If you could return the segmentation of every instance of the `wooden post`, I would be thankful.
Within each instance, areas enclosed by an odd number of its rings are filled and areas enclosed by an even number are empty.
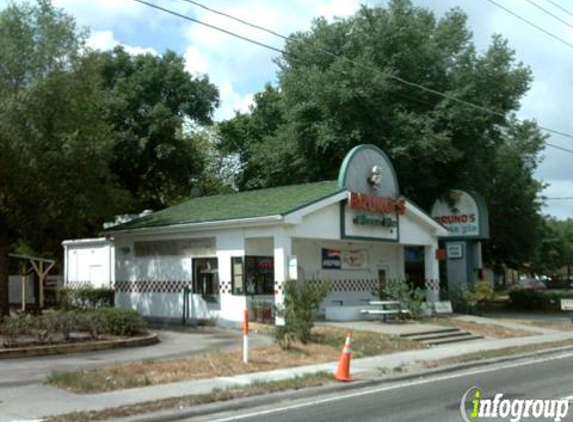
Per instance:
[[[27,276],[22,274],[21,279],[21,309],[24,314],[26,310],[26,305],[27,293],[26,289],[27,287]]]
[[[40,261],[39,266],[40,266],[39,277],[39,299],[40,309],[43,309],[44,305],[44,277],[45,277],[43,265],[43,261]]]

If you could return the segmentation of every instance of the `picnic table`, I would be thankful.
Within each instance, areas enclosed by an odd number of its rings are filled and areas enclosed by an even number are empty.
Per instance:
[[[387,317],[399,317],[403,314],[408,314],[411,312],[402,306],[401,302],[392,300],[369,300],[368,303],[369,307],[361,310],[361,314],[380,316],[382,316],[383,323],[387,321]]]

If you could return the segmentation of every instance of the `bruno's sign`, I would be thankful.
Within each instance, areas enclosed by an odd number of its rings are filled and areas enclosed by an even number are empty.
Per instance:
[[[405,215],[406,207],[404,198],[395,199],[372,196],[356,192],[350,192],[348,202],[350,210],[359,211],[353,215],[352,221],[354,224],[368,226],[375,226],[391,228],[398,227],[397,215]]]
[[[431,216],[436,221],[448,229],[452,237],[459,238],[488,238],[488,226],[487,209],[482,198],[475,194],[460,190],[451,190],[445,198],[437,200],[432,207]]]

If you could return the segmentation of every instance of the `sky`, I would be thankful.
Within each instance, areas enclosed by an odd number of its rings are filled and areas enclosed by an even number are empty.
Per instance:
[[[54,4],[74,16],[79,25],[90,29],[91,33],[88,42],[91,47],[106,50],[120,44],[133,54],[145,53],[162,54],[167,48],[184,55],[187,70],[192,73],[206,74],[219,89],[222,103],[214,118],[220,120],[232,117],[235,111],[247,111],[254,94],[262,89],[266,83],[275,81],[277,68],[274,61],[277,53],[177,17],[159,11],[131,0],[52,0]],[[468,16],[468,24],[474,35],[474,41],[481,52],[486,49],[494,33],[501,34],[516,52],[517,59],[532,68],[534,81],[517,115],[522,119],[534,119],[543,126],[573,135],[573,85],[570,81],[573,74],[573,2],[566,0],[494,0],[499,4],[571,44],[567,45],[541,32],[493,4],[491,0],[412,0],[415,5],[430,9],[440,16],[453,7],[461,7]],[[352,15],[362,4],[373,5],[385,4],[387,0],[196,0],[210,7],[287,35],[293,32],[309,30],[313,18],[322,16],[329,20]],[[573,197],[573,154],[547,147],[544,152],[544,158],[535,176],[548,185],[543,194],[549,198]],[[245,26],[197,7],[183,0],[146,0],[155,4],[280,48],[284,44],[281,39]],[[543,211],[560,219],[573,218],[573,200],[548,200]],[[548,142],[573,150],[573,139],[552,134]],[[566,22],[562,22],[536,8],[532,3],[538,4]],[[9,0],[0,0],[0,9],[7,5]],[[567,13],[551,3],[556,3],[572,14]]]

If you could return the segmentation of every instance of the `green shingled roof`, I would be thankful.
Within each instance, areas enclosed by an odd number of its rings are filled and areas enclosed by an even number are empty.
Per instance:
[[[108,229],[110,231],[146,228],[227,220],[278,215],[285,215],[307,205],[338,193],[344,190],[338,186],[337,181],[320,182],[241,192],[230,194],[196,198],[154,213]]]

